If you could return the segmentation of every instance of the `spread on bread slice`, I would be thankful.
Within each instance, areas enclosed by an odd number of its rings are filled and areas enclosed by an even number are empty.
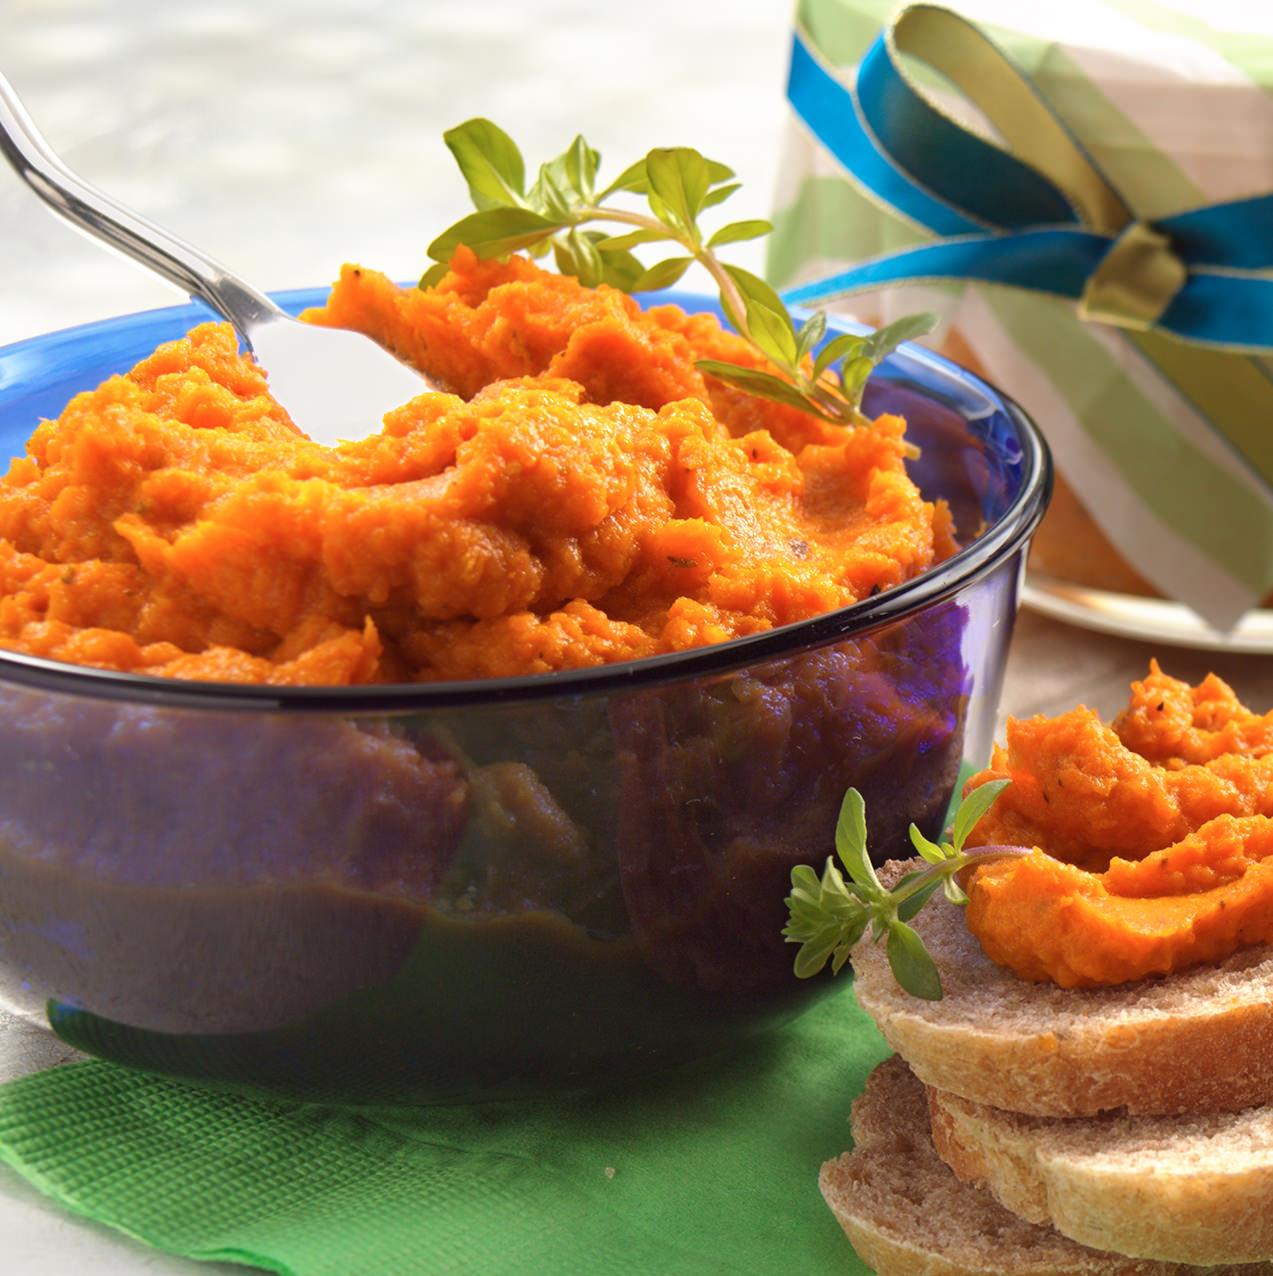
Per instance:
[[[1166,979],[1150,979],[1104,989],[1065,989],[1049,983],[1027,981],[988,959],[966,926],[961,908],[936,898],[911,921],[940,971],[944,994],[939,1002],[912,997],[895,982],[884,950],[864,937],[852,954],[857,1000],[925,1083],[984,1104],[1037,1115],[1077,1116],[1115,1108],[1142,1113],[1233,1110],[1273,1101],[1273,948],[1245,947],[1220,964],[1195,967]],[[910,866],[898,864],[879,870],[886,883]]]
[[[880,943],[889,925],[861,926],[850,951],[857,998],[897,1054],[878,1069],[853,1109],[854,1150],[822,1167],[821,1191],[860,1255],[883,1276],[1076,1276],[1080,1273],[1126,1276],[1273,1276],[1273,944],[1273,898],[1259,895],[1273,879],[1273,801],[1273,714],[1254,715],[1214,676],[1194,688],[1165,677],[1156,664],[1108,729],[1087,712],[1009,726],[1009,742],[965,792],[989,780],[1007,784],[1004,805],[986,806],[966,844],[992,843],[998,858],[975,861],[961,848],[957,882],[982,909],[964,907],[957,888],[906,911],[907,942],[931,969],[932,995],[900,986],[896,956]],[[844,859],[864,906],[885,919],[919,873],[931,878],[934,857],[913,837],[922,857],[868,869]],[[977,887],[980,875],[997,883],[1027,881],[1010,917],[993,919],[1008,945],[985,941],[984,914],[999,901]],[[1051,828],[1065,872],[1035,871],[1051,850]],[[1242,894],[1248,911],[1237,924],[1223,914]],[[1098,889],[1069,891],[1082,875],[1102,877]],[[1006,859],[1003,847],[1036,847]],[[1104,951],[1082,952],[1087,934]]]

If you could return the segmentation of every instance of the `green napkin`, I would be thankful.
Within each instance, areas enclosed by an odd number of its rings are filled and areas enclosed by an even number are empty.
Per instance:
[[[246,1099],[95,1061],[70,1064],[0,1086],[0,1158],[64,1206],[157,1247],[196,1259],[238,1262],[293,1276],[523,1276],[542,1272],[570,1276],[770,1276],[784,1271],[866,1274],[817,1190],[818,1166],[849,1147],[848,1107],[887,1048],[850,993],[847,985],[792,1024],[728,1056],[696,1064],[616,1095],[405,1109],[358,1109]]]

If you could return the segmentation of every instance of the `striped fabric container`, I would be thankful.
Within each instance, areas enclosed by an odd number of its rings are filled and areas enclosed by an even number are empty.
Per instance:
[[[922,309],[942,316],[930,342],[981,372],[1021,402],[1048,435],[1062,480],[1058,501],[1039,532],[1034,566],[1116,589],[1157,593],[1187,605],[1215,629],[1226,630],[1273,593],[1273,50],[1273,6],[1228,0],[1069,0],[1053,4],[966,0],[945,7],[884,0],[798,0],[789,94],[793,115],[775,206],[767,272],[790,303],[854,314],[876,324]],[[1075,514],[1093,533],[1073,530]]]

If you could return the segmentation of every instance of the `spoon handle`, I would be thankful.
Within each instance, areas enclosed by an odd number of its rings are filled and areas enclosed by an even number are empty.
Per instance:
[[[252,328],[284,314],[272,301],[192,245],[167,232],[107,196],[67,168],[39,132],[9,81],[0,73],[0,151],[33,191],[65,220],[150,269],[208,305],[234,325],[241,338],[250,344]]]

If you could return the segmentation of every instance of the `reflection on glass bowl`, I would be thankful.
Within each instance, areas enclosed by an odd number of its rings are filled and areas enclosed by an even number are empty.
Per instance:
[[[1051,466],[1038,433],[1013,402],[936,356],[907,348],[886,362],[868,389],[867,410],[902,412],[921,451],[912,471],[926,497],[945,496],[968,540],[957,556],[902,587],[808,622],[675,656],[528,678],[348,688],[264,687],[156,680],[0,652],[0,1000],[89,1052],[173,1074],[251,1090],[340,1099],[429,1101],[610,1080],[713,1051],[785,1020],[842,983],[795,980],[781,932],[792,865],[825,861],[845,788],[864,792],[876,854],[904,852],[908,824],[937,834],[962,765],[987,756],[1027,543],[1047,501]],[[203,318],[197,307],[176,307],[57,333],[0,350],[0,437],[17,455],[35,421]],[[284,295],[293,311],[321,301],[322,292]],[[666,299],[703,310],[705,299],[676,293]]]

